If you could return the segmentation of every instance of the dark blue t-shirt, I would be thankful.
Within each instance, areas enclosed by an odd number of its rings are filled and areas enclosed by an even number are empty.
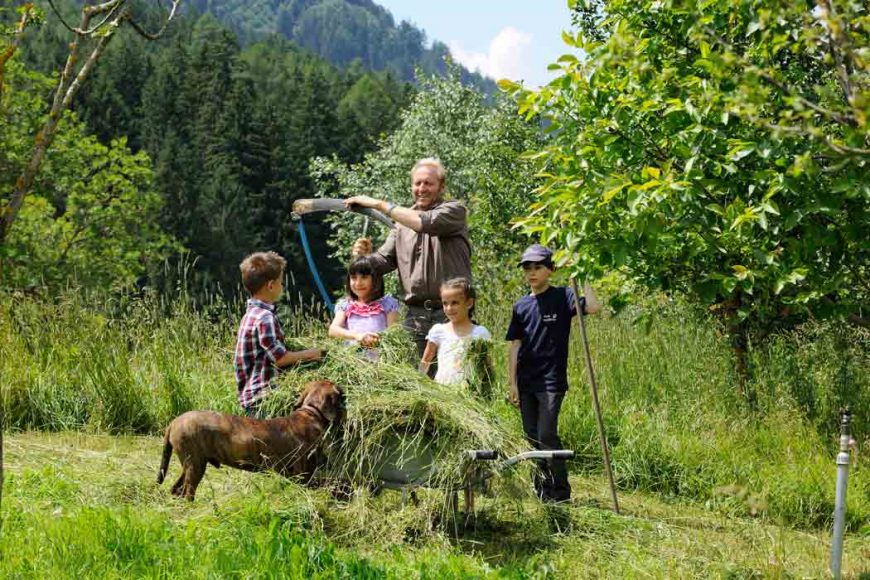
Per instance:
[[[544,391],[563,392],[568,389],[567,374],[567,362],[571,319],[576,313],[574,293],[569,287],[550,287],[541,294],[524,296],[514,304],[511,321],[505,338],[510,341],[521,340],[517,365],[517,383],[520,391],[529,392],[540,392]],[[581,308],[585,308],[585,298],[581,297]]]

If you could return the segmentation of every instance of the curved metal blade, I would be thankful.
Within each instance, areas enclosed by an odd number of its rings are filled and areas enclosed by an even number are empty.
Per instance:
[[[292,213],[297,216],[313,213],[332,211],[357,213],[371,218],[378,221],[388,228],[392,228],[394,224],[393,220],[388,217],[380,211],[370,208],[354,207],[348,208],[344,203],[343,199],[314,198],[316,199],[301,199],[294,201],[292,208]]]

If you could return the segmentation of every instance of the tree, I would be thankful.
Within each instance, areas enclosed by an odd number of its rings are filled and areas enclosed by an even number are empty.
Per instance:
[[[86,4],[82,6],[80,24],[76,27],[70,26],[55,8],[53,1],[48,1],[57,16],[74,36],[74,40],[70,43],[68,56],[57,85],[49,112],[44,123],[35,136],[31,154],[9,194],[0,198],[0,244],[4,243],[23,203],[24,198],[30,191],[37,174],[56,133],[64,112],[68,109],[78,91],[96,64],[108,44],[122,25],[127,25],[143,37],[153,40],[159,38],[175,15],[180,0],[173,0],[161,28],[155,33],[147,32],[133,14],[130,0],[108,0],[101,4]],[[20,40],[18,34],[12,44],[14,48]],[[77,68],[80,59],[84,63]]]
[[[67,27],[75,34],[75,40],[71,43],[67,62],[61,74],[50,111],[42,126],[36,134],[28,160],[8,195],[0,196],[0,249],[6,250],[7,237],[20,210],[25,197],[30,191],[47,151],[53,140],[64,112],[69,106],[77,91],[92,69],[119,26],[126,23],[143,36],[150,38],[158,37],[175,14],[179,0],[173,0],[163,28],[155,34],[147,33],[133,17],[126,0],[109,0],[102,4],[94,6],[87,4],[82,7],[80,25],[76,28]],[[2,103],[4,73],[8,63],[20,44],[27,24],[39,19],[41,15],[31,3],[25,3],[20,9],[20,22],[11,35],[11,41],[0,41],[0,103]],[[80,46],[88,39],[94,39],[93,48],[81,67],[75,73],[75,66],[79,57]],[[3,464],[2,453],[3,446],[2,435],[5,423],[0,416],[0,498],[2,498]],[[103,18],[92,26],[93,17]],[[0,255],[0,272],[2,272],[2,255]],[[8,31],[3,30],[3,36],[9,36]],[[55,5],[49,0],[53,9]]]
[[[781,0],[735,0],[694,5],[675,1],[614,1],[576,2],[578,34],[563,33],[564,42],[585,54],[565,54],[555,66],[562,74],[537,92],[504,81],[501,86],[518,97],[521,115],[539,116],[548,124],[549,139],[536,155],[544,181],[529,216],[519,220],[524,229],[560,249],[559,258],[583,278],[617,270],[631,283],[652,289],[685,293],[711,308],[725,322],[732,337],[740,376],[746,376],[746,347],[776,329],[791,326],[810,316],[840,315],[867,326],[866,304],[870,293],[870,237],[870,173],[868,44],[870,18],[862,1],[797,3]]]
[[[0,64],[0,112],[3,112],[3,98],[6,67],[14,55],[22,40],[26,27],[36,21],[40,16],[31,3],[27,3],[18,8],[19,19],[17,24],[10,28],[0,26]],[[4,480],[3,473],[3,434],[5,430],[5,418],[0,414],[0,504],[2,504],[2,489]]]
[[[86,131],[82,123],[69,111],[59,125],[53,148],[48,151],[40,173],[36,176],[31,193],[23,204],[14,228],[1,249],[3,260],[2,283],[4,287],[52,292],[73,280],[86,289],[126,289],[131,287],[175,247],[156,222],[162,200],[152,188],[151,162],[145,153],[132,154],[123,138],[104,145]],[[9,188],[32,144],[32,136],[43,123],[46,109],[45,95],[50,93],[52,82],[45,76],[28,71],[14,60],[9,67],[9,91],[0,101],[0,142],[5,143],[0,153],[0,187]]]
[[[344,140],[340,144],[342,157],[353,162],[360,161],[364,153],[373,149],[377,142],[393,130],[398,123],[400,109],[405,103],[405,94],[400,85],[392,81],[388,74],[381,81],[372,74],[365,74],[351,86],[338,103],[337,114]]]
[[[516,269],[503,269],[503,257],[517,254],[526,237],[509,229],[514,216],[522,214],[531,202],[536,181],[532,164],[521,158],[522,152],[540,146],[538,127],[517,117],[515,104],[507,99],[492,107],[486,104],[484,95],[458,81],[459,72],[454,68],[449,78],[432,77],[420,79],[421,89],[401,118],[401,124],[395,132],[381,140],[377,150],[366,155],[362,162],[347,166],[336,159],[317,159],[312,164],[312,175],[316,178],[320,195],[326,197],[345,197],[359,193],[368,193],[406,207],[410,201],[410,170],[418,158],[433,156],[441,159],[447,170],[447,196],[464,201],[468,208],[475,280],[482,286],[480,294],[485,301],[489,295],[503,296],[506,288],[516,281]],[[346,260],[353,239],[361,235],[364,222],[343,215],[328,218],[334,232],[331,243],[339,258]],[[371,237],[383,239],[387,232],[372,225],[367,232]]]

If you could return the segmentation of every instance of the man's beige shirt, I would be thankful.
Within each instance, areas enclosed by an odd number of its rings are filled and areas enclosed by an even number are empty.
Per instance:
[[[438,201],[428,211],[422,211],[420,215],[422,226],[420,234],[397,222],[385,242],[372,256],[378,270],[383,273],[398,270],[400,284],[404,292],[403,301],[410,305],[421,305],[426,300],[440,300],[440,284],[453,277],[465,277],[471,279],[470,257],[471,253],[465,207],[458,201]]]

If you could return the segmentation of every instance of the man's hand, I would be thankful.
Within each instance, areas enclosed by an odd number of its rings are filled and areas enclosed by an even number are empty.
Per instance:
[[[350,208],[355,205],[358,206],[382,210],[385,202],[366,195],[348,197],[344,202],[346,207]]]
[[[511,384],[508,399],[512,406],[519,407],[519,395],[518,388],[516,384]]]
[[[370,239],[366,238],[358,238],[354,243],[351,253],[352,258],[357,258],[357,257],[370,255],[373,251],[373,245]]]

